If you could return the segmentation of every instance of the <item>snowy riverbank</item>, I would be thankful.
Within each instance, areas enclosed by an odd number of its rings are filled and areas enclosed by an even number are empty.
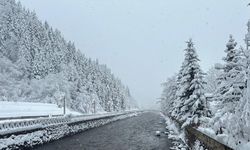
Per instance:
[[[50,126],[44,129],[25,134],[12,135],[8,137],[0,139],[0,149],[20,149],[24,148],[31,147],[45,143],[62,138],[63,137],[71,135],[92,128],[96,127],[115,121],[129,117],[135,116],[138,114],[135,112],[130,112],[132,113],[125,112],[124,114],[121,113],[117,113],[117,115],[111,114],[111,116],[107,118],[107,115],[103,115],[103,117],[99,117],[96,119],[92,119],[89,117],[76,120],[77,119],[72,119],[76,122],[74,122],[58,125]]]

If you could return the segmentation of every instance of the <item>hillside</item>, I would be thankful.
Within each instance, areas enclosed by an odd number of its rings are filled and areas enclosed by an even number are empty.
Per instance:
[[[131,95],[129,90],[118,78],[114,76],[109,68],[105,65],[99,64],[98,60],[93,60],[87,57],[79,50],[75,47],[74,43],[70,41],[66,41],[58,30],[54,29],[46,22],[41,22],[37,17],[35,13],[28,10],[14,0],[0,0],[0,101],[36,102],[45,103],[51,103],[61,105],[63,99],[65,98],[67,102],[67,107],[73,110],[84,113],[90,113],[96,111],[105,111],[109,112],[127,110],[137,107],[135,102]]]

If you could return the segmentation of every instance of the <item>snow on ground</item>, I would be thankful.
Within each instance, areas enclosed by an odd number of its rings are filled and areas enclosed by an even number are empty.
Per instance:
[[[203,133],[219,142],[232,148],[236,150],[250,150],[250,142],[246,141],[248,140],[242,139],[236,139],[231,135],[227,133],[221,134],[216,135],[215,131],[211,128],[207,127],[208,128],[199,127],[198,130]],[[239,141],[241,142],[236,142]]]
[[[203,124],[197,129],[201,132],[214,139],[223,144],[236,150],[250,150],[250,142],[247,141],[247,138],[244,139],[242,138],[237,137],[232,134],[226,129],[224,129],[226,125],[227,128],[228,127],[230,126],[225,123],[228,120],[232,120],[232,118],[230,119],[229,113],[223,113],[223,111],[219,108],[217,107],[219,106],[221,102],[215,101],[210,101],[208,104],[211,111],[214,115],[213,118],[208,119],[206,124]],[[223,127],[224,127],[223,130],[223,134],[216,134],[216,129],[219,129],[221,125]],[[230,127],[230,129],[228,130],[237,130],[234,128],[235,126],[234,127]]]
[[[168,138],[172,140],[173,140],[174,146],[170,148],[172,149],[175,150],[187,150],[188,148],[186,142],[185,135],[184,131],[179,128],[177,124],[168,117],[166,116],[162,113],[161,112],[161,116],[163,116],[166,121],[166,128],[168,131]]]
[[[205,150],[205,148],[201,145],[200,141],[196,140],[194,146],[190,148],[187,143],[187,141],[186,137],[185,132],[177,123],[167,116],[162,113],[161,114],[164,118],[166,121],[166,128],[168,131],[168,138],[172,140],[173,140],[174,146],[170,148],[174,150],[186,150],[190,149],[195,150]]]
[[[37,118],[34,118],[30,119],[6,119],[0,120],[0,124],[3,123],[7,123],[14,122],[27,121],[34,120]]]
[[[59,115],[63,114],[63,108],[59,108],[56,104],[35,103],[25,102],[16,102],[0,101],[0,120],[1,118],[14,117],[35,116],[54,115]],[[69,109],[66,109],[66,114],[79,115],[81,115],[81,113],[73,111]]]
[[[242,146],[237,147],[237,150],[250,150],[250,142],[248,142],[241,145]]]

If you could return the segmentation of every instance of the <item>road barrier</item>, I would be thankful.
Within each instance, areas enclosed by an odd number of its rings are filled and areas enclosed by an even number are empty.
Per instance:
[[[188,141],[187,140],[187,144],[189,147],[193,147],[195,143],[196,140],[199,140],[204,147],[209,150],[233,150],[233,149],[226,145],[207,135],[196,129],[198,128],[192,126],[188,126],[183,130],[185,130],[185,134]],[[180,126],[179,127],[179,128],[183,125],[179,121],[171,117],[168,117],[177,124],[176,125]],[[169,115],[164,114],[167,116]]]
[[[188,138],[189,141],[188,142],[189,146],[193,146],[193,145],[195,141],[195,140],[199,140],[208,150],[233,150],[233,149],[223,144],[209,136],[199,131],[193,127],[186,127],[185,129],[187,134],[186,134]]]
[[[95,115],[66,116],[51,118],[46,118],[31,120],[22,121],[6,122],[1,123],[0,128],[0,149],[6,150],[9,149],[17,150],[22,149],[29,149],[64,137],[73,135],[80,132],[93,128],[101,126],[112,122],[134,116],[144,111],[125,111],[127,112],[115,113],[111,113]]]
[[[18,121],[13,121],[0,123],[0,138],[3,137],[5,137],[12,134],[15,134],[29,132],[36,130],[42,129],[47,127],[51,125],[63,124],[68,123],[70,122],[72,118],[67,116],[63,116],[61,117],[45,118],[41,118],[32,120]]]
[[[103,114],[91,115],[67,116],[63,116],[47,118],[41,118],[29,120],[19,121],[13,121],[0,123],[0,138],[5,138],[10,136],[14,134],[14,135],[28,133],[44,129],[50,126],[55,126],[65,124],[72,125],[81,123],[89,121],[91,121],[119,116],[137,112],[141,112],[139,111],[125,111],[127,112],[115,113],[109,113]]]

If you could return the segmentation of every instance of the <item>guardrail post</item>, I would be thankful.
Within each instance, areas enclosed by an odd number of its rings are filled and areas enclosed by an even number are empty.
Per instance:
[[[63,102],[64,100],[63,105],[63,113],[65,116],[66,112],[66,97],[64,95],[64,99]]]
[[[94,115],[96,112],[96,103],[94,99]]]

